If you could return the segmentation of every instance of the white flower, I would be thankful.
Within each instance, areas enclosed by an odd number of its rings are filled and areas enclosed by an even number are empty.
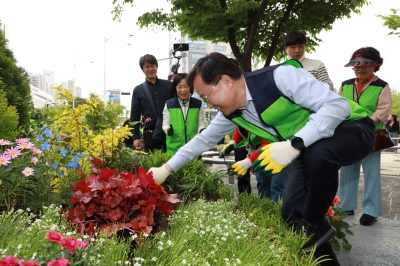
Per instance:
[[[71,236],[72,234],[72,232],[68,232],[67,231],[66,236]]]
[[[182,261],[182,264],[186,264],[186,260],[184,258]]]
[[[227,262],[229,262],[229,258],[225,258],[223,259]]]
[[[170,240],[168,240],[167,243],[169,246],[173,246],[175,244]]]
[[[122,261],[120,260],[116,263],[121,264],[122,264]]]
[[[238,239],[242,238],[238,235],[238,236],[235,237]]]
[[[166,232],[164,230],[161,235],[162,236],[164,237],[166,234]]]
[[[18,250],[22,248],[22,244],[19,244],[17,247]]]
[[[159,251],[160,250],[163,250],[163,246],[158,246]]]
[[[157,259],[158,258],[154,257],[153,256],[152,261],[157,261]]]
[[[241,260],[238,258],[237,257],[236,262],[239,264],[241,264]]]

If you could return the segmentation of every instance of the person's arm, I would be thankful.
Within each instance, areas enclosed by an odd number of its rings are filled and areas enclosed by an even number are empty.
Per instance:
[[[209,150],[211,148],[222,138],[227,134],[232,131],[236,128],[236,124],[229,120],[225,118],[221,112],[218,113],[209,126],[185,145],[181,147],[178,151],[164,166],[169,170],[168,166],[172,170],[176,172],[184,165],[196,158],[204,152]]]
[[[331,80],[330,79],[329,75],[323,62],[322,61],[317,71],[316,78],[320,81],[328,84],[331,91],[333,91],[333,84]]]
[[[168,134],[168,130],[170,129],[170,115],[169,111],[167,107],[167,104],[165,104],[163,112],[163,123],[162,128],[165,133]]]
[[[303,139],[305,147],[309,146],[320,139],[330,137],[334,134],[335,128],[351,114],[351,108],[348,100],[329,90],[328,86],[314,78],[311,74],[304,69],[298,69],[291,66],[280,66],[274,70],[274,79],[279,90],[288,98],[298,105],[315,112],[309,116],[309,120],[304,127],[294,135]]]
[[[203,104],[201,104],[198,117],[198,133],[200,133],[206,128],[205,119],[205,114],[204,109],[202,105]]]
[[[141,119],[141,104],[139,96],[141,88],[140,85],[136,86],[134,90],[133,89],[131,104],[130,122],[139,122]],[[139,128],[141,124],[142,123],[137,123],[137,124],[133,126],[132,133],[132,138],[133,140],[140,139]]]
[[[385,123],[385,122],[390,115],[392,110],[392,101],[390,89],[389,85],[387,84],[381,92],[378,98],[378,103],[376,111],[372,114],[371,119],[376,123]]]

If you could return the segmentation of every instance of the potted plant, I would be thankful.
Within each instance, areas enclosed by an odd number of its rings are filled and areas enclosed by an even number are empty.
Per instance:
[[[83,231],[93,233],[96,227],[101,232],[105,232],[109,235],[118,230],[126,229],[140,237],[142,232],[149,234],[152,230],[154,222],[154,213],[163,213],[170,216],[175,208],[170,204],[180,202],[176,194],[169,194],[165,191],[164,187],[154,183],[152,173],[148,174],[144,168],[139,168],[137,173],[127,172],[121,172],[117,169],[101,168],[102,162],[99,158],[92,157],[92,173],[87,177],[80,171],[82,180],[74,184],[73,195],[71,201],[74,205],[74,213],[75,221]]]

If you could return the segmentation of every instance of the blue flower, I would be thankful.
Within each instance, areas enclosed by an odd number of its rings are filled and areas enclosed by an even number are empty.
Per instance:
[[[38,135],[37,137],[36,135],[36,141],[39,142],[44,140],[44,137],[42,135]]]
[[[67,167],[70,169],[72,169],[80,167],[79,163],[75,161],[70,161],[72,162],[68,162]]]
[[[68,151],[67,149],[63,149],[62,151],[61,149],[59,156],[65,157]]]
[[[44,131],[45,136],[47,137],[51,137],[52,135],[52,130],[49,130],[47,127]]]
[[[57,132],[56,136],[58,140],[61,140],[62,139],[60,134],[58,133]]]
[[[48,150],[51,148],[51,145],[46,141],[40,145],[43,151]]]
[[[51,166],[54,170],[55,169],[58,167],[58,162],[53,163]]]
[[[60,170],[62,171],[59,171],[59,175],[61,176],[64,175],[64,170]]]

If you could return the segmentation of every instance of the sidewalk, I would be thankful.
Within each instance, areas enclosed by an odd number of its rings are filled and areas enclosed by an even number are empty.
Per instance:
[[[347,216],[346,221],[350,224],[356,225],[350,229],[355,235],[346,237],[353,248],[348,252],[341,252],[337,253],[338,259],[342,266],[355,266],[359,265],[368,266],[400,266],[400,150],[399,153],[389,152],[382,152],[381,162],[382,198],[383,210],[383,214],[373,226],[360,226],[359,219],[362,214],[361,204],[363,197],[363,177],[361,174],[358,193],[358,208],[355,212],[355,216]],[[257,190],[255,177],[253,175],[251,180],[252,186],[252,192],[256,192]],[[218,168],[227,169],[225,165],[219,165]],[[235,179],[233,186],[237,187]]]

